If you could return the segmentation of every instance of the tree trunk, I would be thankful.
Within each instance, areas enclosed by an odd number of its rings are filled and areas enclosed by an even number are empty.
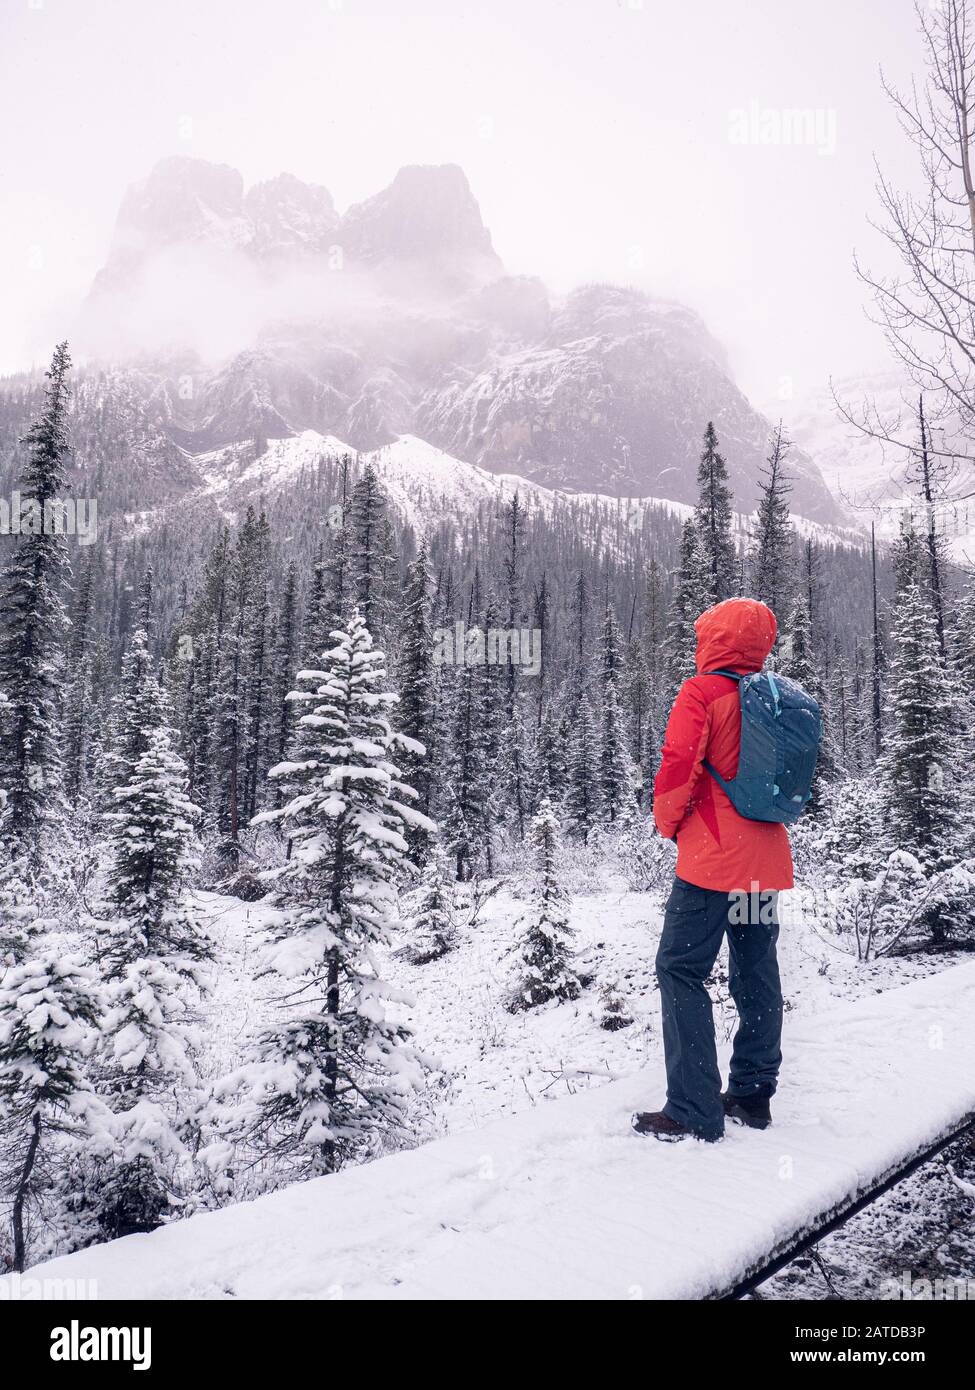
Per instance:
[[[20,1177],[14,1196],[12,1218],[14,1245],[13,1270],[20,1273],[24,1270],[26,1253],[23,1223],[23,1211],[33,1170],[35,1165],[40,1139],[40,1114],[35,1112],[31,1124],[31,1136]]]

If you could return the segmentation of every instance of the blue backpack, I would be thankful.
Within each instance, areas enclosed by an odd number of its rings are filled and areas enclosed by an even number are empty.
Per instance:
[[[822,730],[821,712],[818,703],[795,683],[768,671],[745,675],[721,669],[706,673],[727,676],[738,683],[741,715],[741,741],[737,776],[731,781],[724,780],[707,760],[703,765],[723,789],[740,815],[748,819],[766,822],[791,823],[796,821],[810,798]]]

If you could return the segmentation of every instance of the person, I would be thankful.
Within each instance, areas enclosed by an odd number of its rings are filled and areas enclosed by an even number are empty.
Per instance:
[[[670,714],[654,789],[653,816],[660,835],[677,841],[676,877],[666,907],[656,966],[661,1002],[668,1098],[662,1110],[634,1116],[636,1132],[671,1141],[693,1136],[710,1142],[722,1138],[726,1117],[755,1128],[767,1128],[781,1062],[782,995],[777,959],[778,891],[793,887],[792,851],[784,824],[744,819],[704,765],[707,760],[726,782],[736,776],[741,728],[738,682],[722,670],[743,675],[761,670],[776,639],[776,619],[768,606],[748,598],[731,598],[709,609],[696,620],[696,675],[682,684]],[[726,1093],[721,1091],[711,1001],[705,985],[726,934],[729,942],[729,988],[739,1014]]]

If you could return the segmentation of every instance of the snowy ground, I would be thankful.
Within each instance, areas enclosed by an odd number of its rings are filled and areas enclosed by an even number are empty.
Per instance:
[[[417,1006],[405,1012],[420,1046],[443,1065],[424,1108],[437,1134],[469,1129],[561,1096],[626,1076],[662,1061],[658,997],[653,963],[662,923],[663,895],[629,891],[606,871],[600,891],[573,895],[572,923],[576,932],[577,968],[594,978],[579,1001],[511,1015],[505,1006],[511,992],[518,917],[525,905],[506,890],[490,901],[474,928],[462,929],[458,947],[442,959],[417,967],[406,962],[400,949],[411,939],[408,919],[399,926],[385,970],[388,977],[414,994]],[[856,999],[944,969],[946,959],[922,956],[863,964],[817,935],[812,912],[803,912],[795,894],[782,894],[779,954],[788,1017],[815,1013],[832,1002]],[[274,911],[261,902],[247,905],[211,893],[198,897],[222,957],[206,1021],[207,1075],[223,1074],[239,1062],[248,1037],[263,1017],[264,993],[251,982],[261,954],[261,934],[274,920]],[[730,1040],[737,1021],[727,990],[724,949],[715,972],[713,992],[718,1039]],[[602,1029],[602,986],[615,986],[633,1023],[615,1032]],[[662,1090],[643,1098],[654,1107],[664,1099]]]
[[[663,908],[658,895],[634,892],[607,876],[573,899],[580,969],[594,977],[580,1001],[512,1015],[507,1009],[520,903],[506,891],[497,895],[449,956],[424,966],[410,965],[402,954],[410,923],[401,923],[387,972],[417,996],[410,1018],[422,1048],[442,1061],[416,1117],[428,1139],[450,1137],[340,1175],[69,1258],[74,1278],[99,1278],[102,1296],[465,1297],[696,1297],[707,1291],[701,1270],[726,1278],[781,1234],[934,1134],[947,1117],[975,1104],[975,965],[928,957],[861,965],[818,937],[814,922],[784,896],[780,954],[787,1005],[783,1086],[768,1135],[733,1129],[722,1146],[663,1146],[639,1140],[627,1129],[631,1109],[655,1107],[664,1099],[658,999],[652,966]],[[236,1064],[269,1003],[251,982],[272,909],[202,893],[197,897],[218,947],[219,965],[207,1014],[205,1072],[214,1077]],[[859,1249],[880,1248],[933,1188],[923,1174],[860,1223]],[[856,1285],[855,1297],[876,1297],[881,1259],[860,1258],[834,1236],[823,1250]],[[825,1296],[821,1268],[808,1262],[767,1285],[766,1297]],[[726,1057],[735,1019],[719,964],[714,983],[719,1037]],[[602,986],[614,985],[633,1021],[617,1031],[603,1030]],[[974,1204],[941,1173],[966,1213]]]
[[[263,1198],[50,1262],[32,1271],[37,1277],[97,1281],[98,1298],[208,1298],[527,1299],[702,1298],[727,1286],[814,1217],[873,1181],[975,1109],[975,963],[969,962],[895,989],[788,1022],[784,1047],[789,1062],[773,1129],[763,1133],[733,1128],[721,1145],[661,1145],[630,1133],[628,1115],[662,1079],[659,1063],[619,1081],[527,1108],[522,1113]]]

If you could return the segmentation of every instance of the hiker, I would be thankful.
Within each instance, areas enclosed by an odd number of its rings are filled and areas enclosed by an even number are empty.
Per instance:
[[[768,606],[747,598],[732,598],[707,610],[695,623],[697,675],[683,683],[671,710],[654,790],[653,815],[660,835],[677,841],[678,859],[656,959],[667,1077],[667,1099],[662,1111],[635,1115],[634,1129],[666,1141],[693,1136],[710,1142],[722,1138],[726,1116],[754,1128],[767,1128],[781,1061],[780,1045],[783,1005],[776,951],[778,891],[793,887],[793,865],[785,822],[795,818],[808,798],[820,730],[818,706],[794,684],[767,677],[743,685],[735,678],[760,671],[776,639],[776,619]],[[769,767],[735,787],[743,729],[742,712],[746,689],[759,717],[773,720],[763,742],[749,740],[749,757],[759,747],[768,762],[770,742],[790,721],[779,717],[790,702],[803,707],[812,755],[803,754],[797,782],[789,784],[787,801],[774,777],[786,782],[790,774]],[[739,1014],[727,1092],[721,1093],[711,1001],[705,985],[726,933],[729,941],[729,986]]]

